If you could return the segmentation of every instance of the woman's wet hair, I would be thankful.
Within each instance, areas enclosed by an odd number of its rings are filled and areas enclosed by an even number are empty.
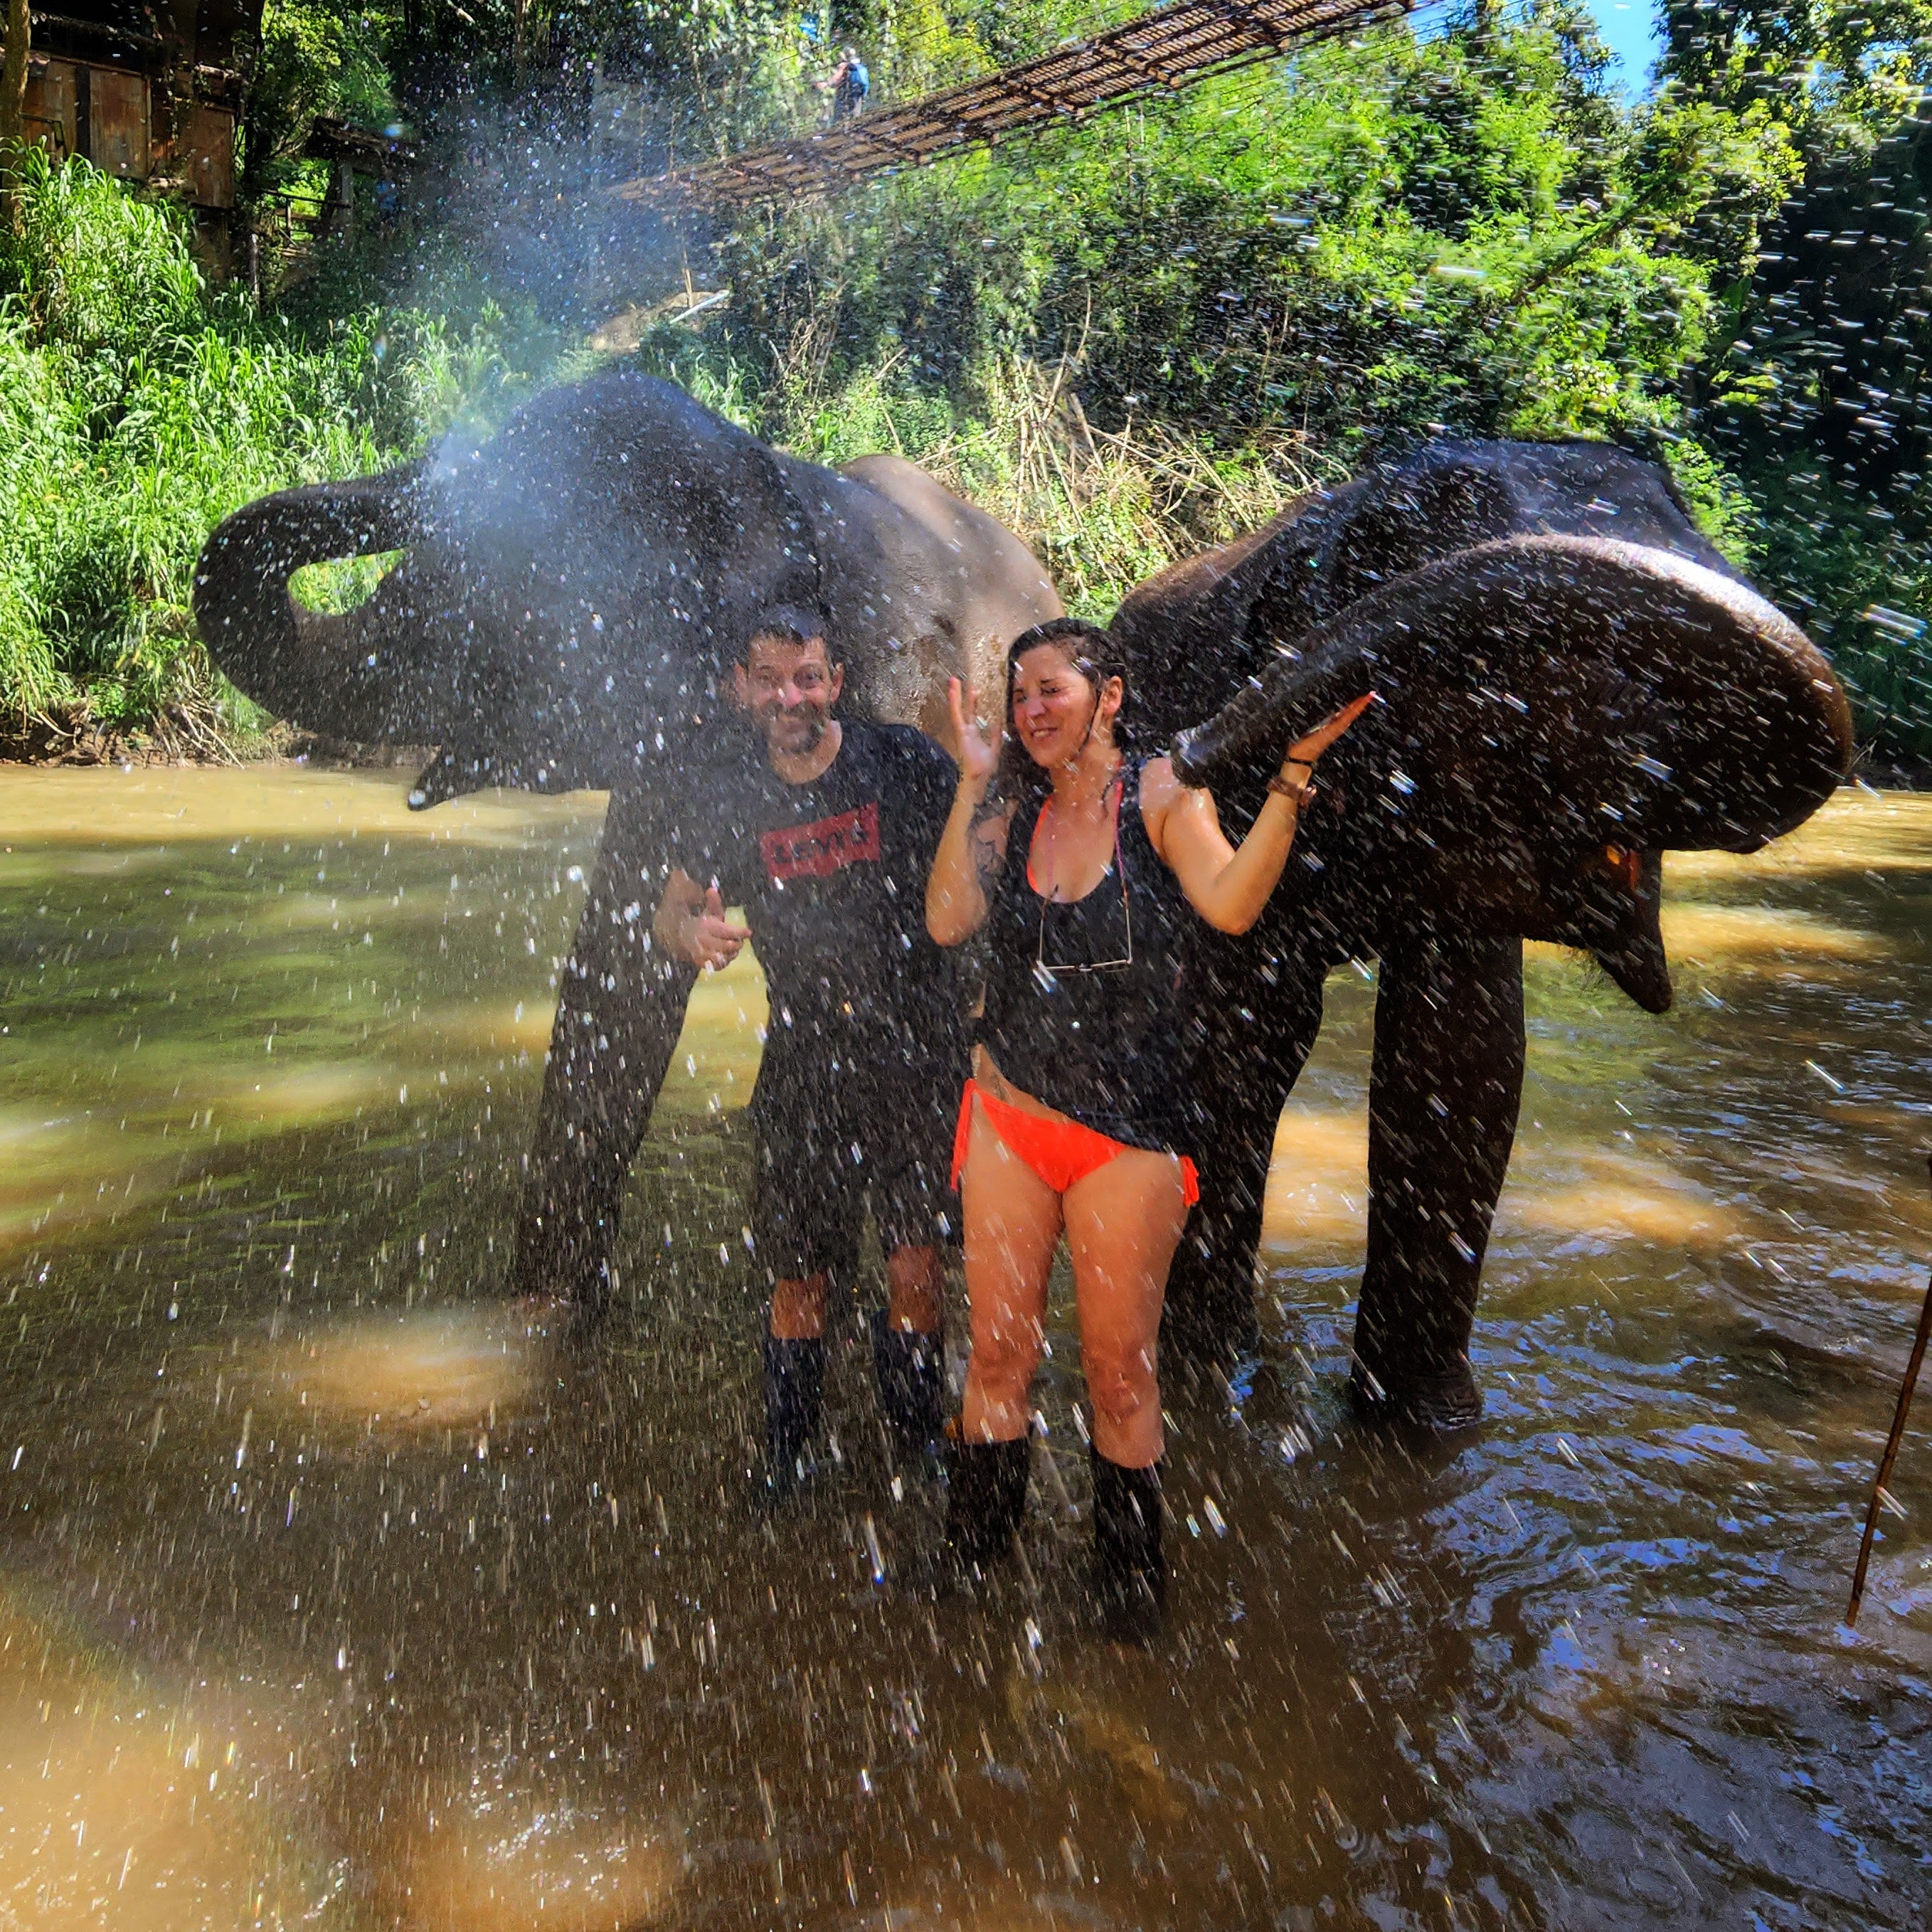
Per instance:
[[[1020,658],[1041,645],[1055,646],[1094,689],[1096,700],[1108,679],[1118,676],[1123,684],[1123,702],[1113,721],[1113,742],[1120,748],[1130,748],[1133,742],[1132,690],[1128,682],[1126,656],[1112,632],[1105,627],[1077,618],[1062,616],[1036,625],[1016,638],[1007,650],[1005,664],[1004,734],[994,784],[1001,798],[1018,799],[1048,788],[1052,781],[1026,752],[1012,722],[1013,680]]]

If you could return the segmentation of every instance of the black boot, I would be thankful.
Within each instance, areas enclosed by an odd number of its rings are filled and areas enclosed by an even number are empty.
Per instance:
[[[878,1310],[871,1317],[873,1356],[881,1408],[892,1434],[896,1453],[900,1462],[916,1463],[934,1451],[944,1420],[944,1376],[942,1335],[903,1331],[892,1326],[887,1310]]]
[[[821,1413],[826,1346],[822,1338],[784,1340],[766,1334],[764,1345],[764,1390],[766,1417],[766,1460],[763,1484],[769,1499],[776,1501],[790,1495],[800,1480],[802,1452],[818,1426]]]
[[[1142,1643],[1159,1635],[1165,1606],[1166,1570],[1162,1547],[1161,1463],[1144,1468],[1128,1468],[1112,1463],[1094,1450],[1092,1456],[1096,1586],[1104,1629],[1111,1637]]]
[[[944,1553],[945,1566],[956,1579],[963,1580],[1010,1550],[1023,1514],[1029,1468],[1029,1442],[1024,1436],[1011,1442],[978,1444],[954,1443],[948,1458],[948,1503]]]

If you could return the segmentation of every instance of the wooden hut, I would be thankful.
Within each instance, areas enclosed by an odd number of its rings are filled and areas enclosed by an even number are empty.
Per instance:
[[[259,42],[262,0],[54,0],[56,10],[33,5],[26,131],[61,158],[80,154],[107,172],[179,196],[193,208],[203,265],[219,278],[233,267],[236,135],[248,74]]]

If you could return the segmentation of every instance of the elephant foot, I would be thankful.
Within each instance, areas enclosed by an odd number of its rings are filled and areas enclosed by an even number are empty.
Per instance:
[[[1262,1335],[1252,1288],[1244,1284],[1237,1292],[1198,1297],[1169,1294],[1160,1339],[1164,1364],[1192,1376],[1204,1372],[1214,1379],[1230,1380],[1252,1365],[1262,1353]]]
[[[1348,1389],[1351,1406],[1358,1419],[1368,1423],[1417,1425],[1436,1432],[1447,1433],[1474,1426],[1481,1420],[1484,1405],[1480,1389],[1466,1360],[1447,1370],[1383,1381],[1357,1358],[1352,1361]]]
[[[510,1306],[512,1331],[527,1342],[574,1346],[592,1340],[603,1325],[605,1312],[604,1305],[554,1294],[527,1294],[517,1298]]]

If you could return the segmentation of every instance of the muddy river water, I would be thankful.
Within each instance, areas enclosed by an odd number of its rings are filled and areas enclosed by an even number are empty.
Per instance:
[[[1147,1656],[1087,1634],[1076,1346],[1060,1297],[1024,1563],[992,1602],[925,1607],[898,1581],[938,1532],[935,1497],[891,1486],[854,1320],[830,1376],[833,1458],[806,1506],[770,1522],[748,1510],[759,1294],[742,1239],[746,1098],[764,1002],[747,962],[701,987],[628,1205],[622,1312],[594,1360],[530,1352],[496,1314],[554,994],[602,819],[598,800],[488,797],[412,817],[402,775],[278,770],[0,774],[0,1925],[39,1928],[965,1928],[1924,1926],[1932,1896],[1932,1393],[1924,1391],[1856,1639],[1840,1627],[1858,1520],[1932,1250],[1932,798],[1852,791],[1766,855],[1673,860],[1666,920],[1679,998],[1659,1021],[1554,952],[1532,959],[1530,1078],[1476,1340],[1490,1416],[1479,1433],[1424,1453],[1361,1435],[1339,1399],[1363,1226],[1370,974],[1336,974],[1323,1041],[1281,1126],[1264,1262],[1268,1359],[1239,1385],[1173,1386],[1172,1634]]]

